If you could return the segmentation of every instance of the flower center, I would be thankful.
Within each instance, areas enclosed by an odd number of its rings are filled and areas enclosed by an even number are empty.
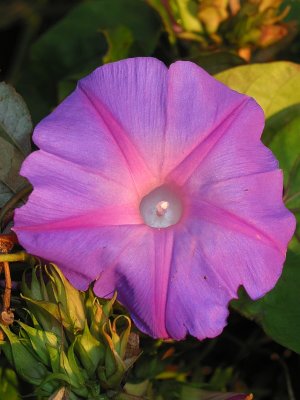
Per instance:
[[[167,186],[163,185],[153,190],[142,198],[139,209],[140,209],[140,213],[145,223],[149,226],[155,228],[165,228],[175,224],[179,221],[182,215],[182,203],[178,194],[171,189]]]

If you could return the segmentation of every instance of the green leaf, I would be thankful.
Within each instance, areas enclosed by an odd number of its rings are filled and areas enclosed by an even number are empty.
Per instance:
[[[31,147],[30,137],[32,130],[32,123],[28,109],[22,97],[15,91],[13,87],[3,82],[0,82],[0,136],[17,148],[24,157],[30,153]]]
[[[300,103],[285,109],[275,114],[271,117],[267,119],[263,137],[264,142],[269,146],[279,161],[280,168],[282,168],[284,173],[284,198],[286,206],[296,215],[298,222],[300,222],[300,150],[299,146],[300,132]],[[289,247],[299,252],[299,240],[295,236]],[[298,226],[297,231],[299,232],[300,227]]]
[[[285,190],[285,197],[287,205],[300,206],[300,196],[294,196],[299,191],[300,187],[300,150],[299,146],[300,132],[300,104],[296,104],[296,105],[289,107],[274,115],[266,121],[266,125],[263,138],[268,141],[268,145],[271,149],[279,161],[279,165],[284,170]]]
[[[10,85],[0,82],[0,208],[9,200],[11,196],[19,191],[28,184],[26,180],[19,176],[20,167],[26,155],[30,152],[31,146],[30,142],[32,127],[31,119],[26,105],[21,97]]]
[[[248,318],[254,319],[261,324],[266,333],[276,341],[294,351],[300,353],[300,290],[300,255],[289,251],[287,257],[286,263],[281,277],[274,289],[261,299],[257,301],[250,300],[243,290],[240,295],[240,299],[231,302],[232,307],[239,311]]]
[[[28,185],[27,181],[23,178],[19,176],[20,168],[24,158],[20,151],[9,142],[4,139],[0,136],[0,207],[2,207],[10,198],[13,194],[15,194],[27,185]]]
[[[118,27],[111,29],[104,30],[103,32],[106,38],[109,47],[107,52],[103,58],[103,63],[107,63],[117,61],[128,57],[130,48],[133,42],[133,37],[131,31],[125,26],[118,26]]]
[[[0,383],[1,381],[0,390],[0,398],[2,399],[15,400],[20,400],[21,398],[19,394],[18,387],[18,380],[15,371],[9,368],[0,367]]]
[[[263,109],[267,118],[288,107],[300,103],[300,66],[290,62],[279,61],[279,62],[256,64],[236,67],[220,73],[214,77],[236,91],[252,96],[260,105]]]
[[[81,72],[90,72],[101,64],[102,58],[107,51],[107,44],[102,31],[113,31],[124,25],[131,32],[133,40],[132,54],[144,56],[152,54],[157,43],[160,31],[160,22],[159,17],[151,7],[141,0],[88,0],[75,6],[71,12],[43,35],[32,47],[26,69],[24,70],[18,87],[30,107],[34,120],[37,121],[46,115],[57,103],[57,91],[59,82],[74,74],[78,74],[82,76]]]

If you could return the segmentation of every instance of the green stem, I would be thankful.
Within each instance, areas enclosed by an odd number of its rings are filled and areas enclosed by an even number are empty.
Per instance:
[[[32,256],[27,253],[23,251],[21,251],[16,253],[10,254],[0,254],[0,262],[11,262],[26,261],[30,261],[34,258]]]

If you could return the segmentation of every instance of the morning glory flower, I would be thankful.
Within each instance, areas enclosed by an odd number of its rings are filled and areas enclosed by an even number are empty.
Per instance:
[[[168,68],[155,58],[136,58],[104,65],[79,82],[76,90],[36,127],[33,140],[40,149],[29,156],[22,166],[21,174],[29,179],[34,188],[26,205],[15,211],[15,229],[21,244],[31,253],[58,264],[73,285],[84,291],[94,281],[94,292],[101,297],[112,297],[117,290],[119,300],[129,311],[138,328],[152,337],[181,339],[190,334],[200,339],[219,335],[226,323],[228,302],[237,296],[238,287],[242,284],[252,299],[257,299],[273,288],[282,271],[287,246],[295,227],[294,217],[285,207],[282,200],[283,176],[273,155],[260,141],[264,123],[263,111],[253,99],[229,89],[191,62],[176,62]]]

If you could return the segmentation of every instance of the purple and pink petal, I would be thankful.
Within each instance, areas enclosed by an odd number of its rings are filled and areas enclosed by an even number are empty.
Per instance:
[[[29,179],[34,189],[26,205],[16,211],[14,228],[22,245],[31,253],[56,263],[77,288],[84,290],[94,281],[95,294],[110,298],[117,289],[119,301],[127,307],[138,328],[154,337],[181,339],[190,334],[200,339],[217,336],[226,324],[228,301],[236,297],[239,286],[243,285],[254,300],[274,287],[281,273],[288,243],[295,229],[295,219],[282,202],[282,174],[272,153],[260,141],[264,123],[263,112],[253,99],[229,89],[193,63],[177,62],[168,69],[158,60],[151,58],[136,58],[105,65],[80,81],[75,91],[35,128],[34,140],[40,150],[30,155],[22,167],[21,174]]]

